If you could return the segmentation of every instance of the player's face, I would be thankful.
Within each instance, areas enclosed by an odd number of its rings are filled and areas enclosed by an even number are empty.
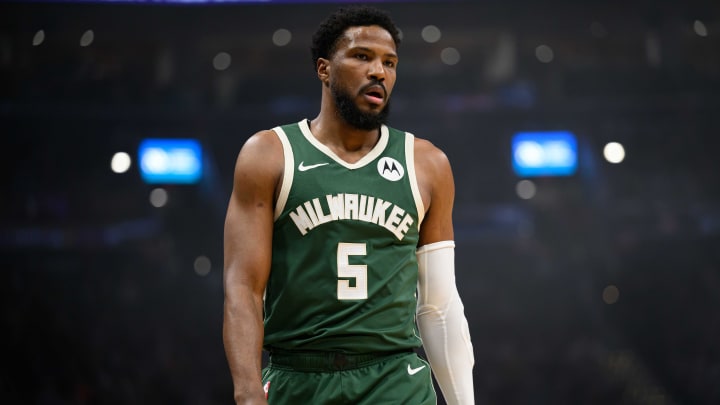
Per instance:
[[[330,88],[341,116],[350,124],[361,129],[375,129],[385,122],[389,113],[389,99],[396,80],[396,68],[398,61],[395,44],[390,34],[384,29],[378,26],[352,27],[346,30],[344,37],[340,40],[331,62]]]

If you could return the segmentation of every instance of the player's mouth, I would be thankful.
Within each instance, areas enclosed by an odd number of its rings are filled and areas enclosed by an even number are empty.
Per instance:
[[[372,84],[363,89],[363,93],[365,98],[369,103],[377,105],[382,105],[386,97],[386,92],[384,86],[381,84]]]

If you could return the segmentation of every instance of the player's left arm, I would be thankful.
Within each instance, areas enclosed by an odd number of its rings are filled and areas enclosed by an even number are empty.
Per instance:
[[[454,182],[451,167],[446,155],[429,142],[417,139],[415,147],[415,163],[419,186],[426,209],[425,217],[421,225],[419,245],[417,255],[419,268],[417,321],[424,348],[436,379],[446,401],[449,405],[462,404],[474,404],[473,378],[472,373],[474,358],[467,320],[464,313],[464,308],[455,283],[454,236],[452,221],[452,210],[454,202]]]

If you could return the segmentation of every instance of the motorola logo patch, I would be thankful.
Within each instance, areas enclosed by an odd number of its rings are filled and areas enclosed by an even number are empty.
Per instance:
[[[390,181],[397,181],[403,178],[404,174],[404,169],[402,165],[396,160],[392,158],[388,157],[383,157],[378,161],[377,168],[380,175],[384,178]]]

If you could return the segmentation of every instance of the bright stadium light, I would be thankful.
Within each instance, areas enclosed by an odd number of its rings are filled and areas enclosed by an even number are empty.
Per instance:
[[[603,150],[603,154],[606,160],[610,163],[616,164],[620,163],[624,160],[625,156],[625,150],[622,144],[615,142],[610,142],[606,144]]]
[[[125,152],[118,152],[113,155],[111,162],[111,170],[115,173],[124,173],[128,170],[131,165],[131,157]]]

